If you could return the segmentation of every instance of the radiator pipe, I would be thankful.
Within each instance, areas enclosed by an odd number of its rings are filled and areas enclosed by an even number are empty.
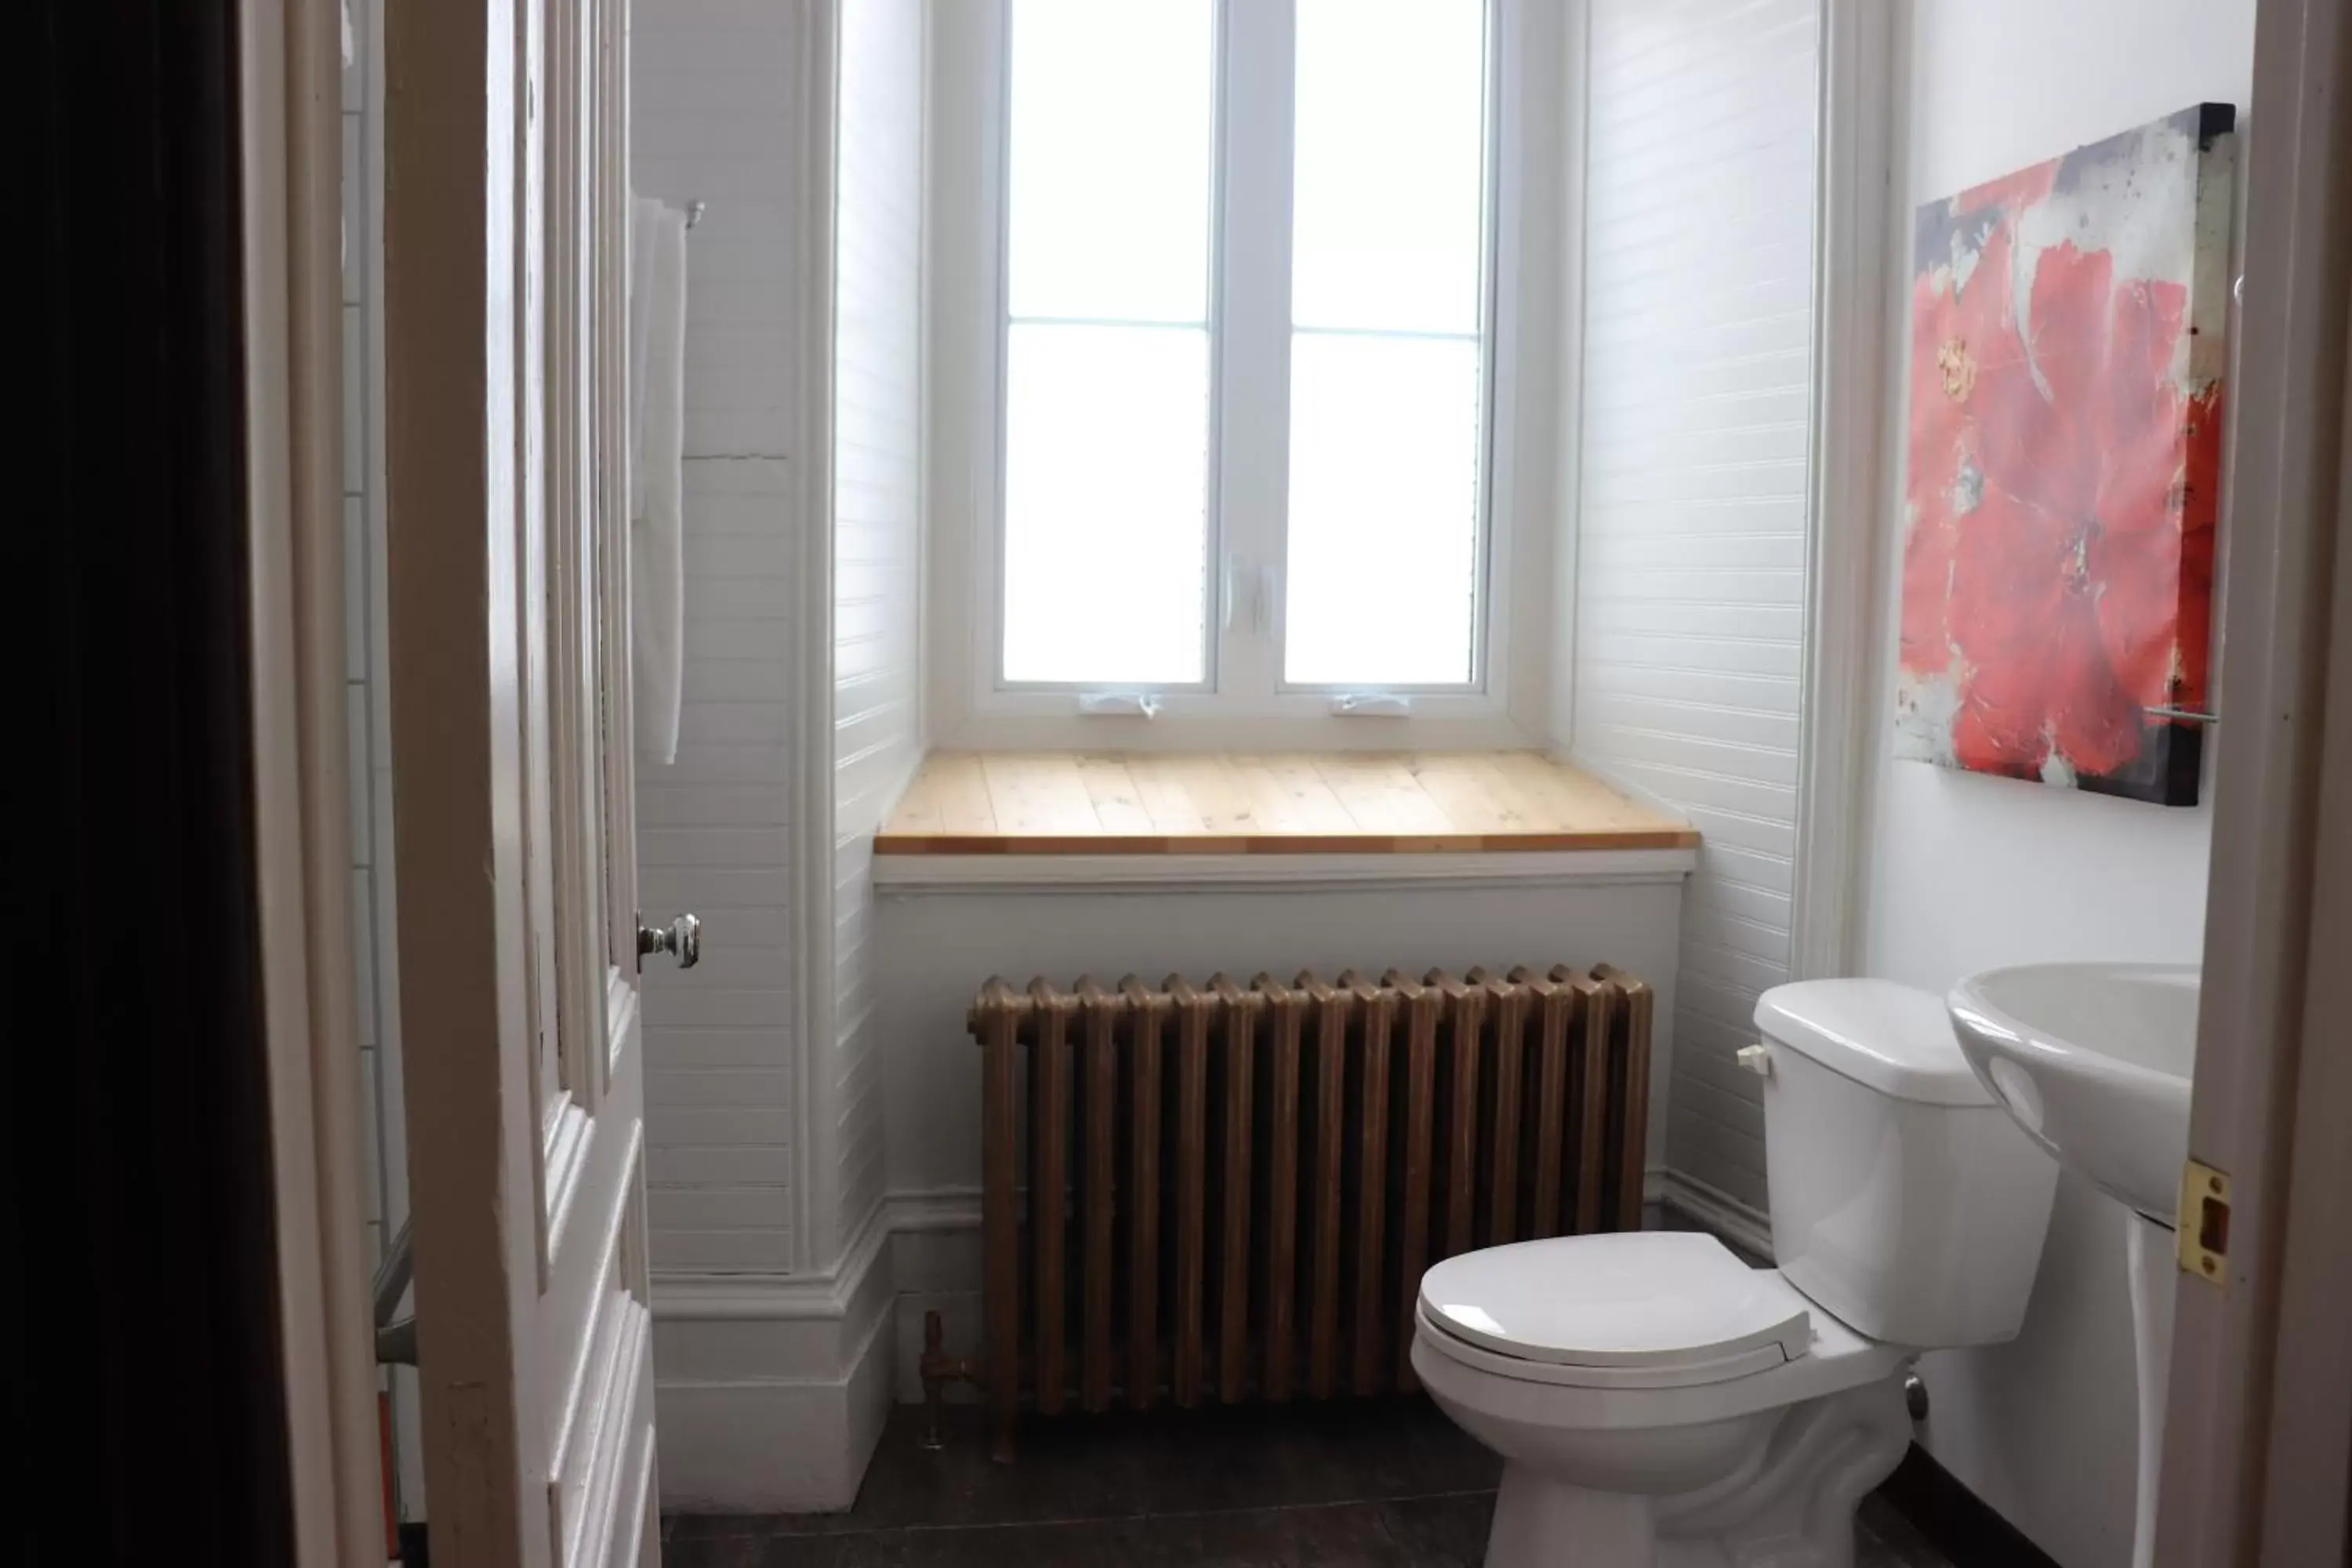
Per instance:
[[[941,1427],[945,1387],[951,1382],[982,1383],[982,1363],[979,1359],[950,1357],[945,1353],[943,1321],[940,1310],[927,1310],[924,1324],[924,1349],[918,1366],[923,1386],[927,1415],[921,1447],[935,1451],[944,1447]],[[1012,1457],[1009,1451],[995,1451],[991,1456],[999,1462],[1008,1462]]]

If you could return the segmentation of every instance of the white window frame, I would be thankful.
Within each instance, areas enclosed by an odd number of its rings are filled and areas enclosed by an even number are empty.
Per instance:
[[[1551,395],[1561,299],[1533,300],[1522,279],[1561,276],[1555,251],[1562,183],[1559,137],[1527,133],[1528,106],[1559,102],[1567,74],[1559,50],[1521,47],[1526,0],[1488,0],[1482,543],[1472,682],[1454,687],[1286,685],[1280,677],[1289,412],[1291,113],[1296,12],[1289,0],[1220,0],[1212,234],[1208,616],[1203,681],[1193,685],[1013,684],[1002,679],[1003,408],[1008,310],[1006,171],[1011,0],[974,0],[942,8],[932,63],[930,362],[932,396],[927,685],[935,743],[948,747],[1476,747],[1540,743],[1554,637],[1554,471],[1545,437],[1561,428]],[[1085,697],[1148,692],[1161,703],[1152,720],[1082,713]],[[1337,714],[1337,698],[1370,693],[1408,699],[1404,717]],[[1262,215],[1246,247],[1227,244],[1229,216],[1247,203]],[[1260,150],[1247,160],[1227,156],[1229,143]],[[1104,593],[1135,592],[1136,584],[1105,582]]]

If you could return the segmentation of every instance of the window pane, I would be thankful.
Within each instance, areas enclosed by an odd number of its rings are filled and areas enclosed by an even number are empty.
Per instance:
[[[1285,679],[1292,684],[1457,685],[1471,681],[1479,569],[1480,368],[1475,339],[1397,338],[1310,332],[1297,334],[1293,343],[1289,521],[1286,582]]]
[[[1485,118],[1484,0],[1297,0],[1293,313],[1296,325],[1469,334],[1478,331],[1481,300]]]
[[[1199,322],[1207,317],[1213,115],[1213,9],[1209,0],[1015,0],[1012,12],[1009,306],[1013,316]]]
[[[1483,0],[1297,0],[1290,456],[1283,679],[1295,685],[1464,686],[1474,680],[1482,571],[1481,509],[1486,7]]]
[[[1008,682],[1192,684],[1204,679],[1205,488],[1209,350],[1205,329],[1014,324],[1008,331],[1003,674]]]

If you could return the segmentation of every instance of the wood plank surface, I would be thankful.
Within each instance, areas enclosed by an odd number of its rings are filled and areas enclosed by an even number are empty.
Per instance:
[[[1476,853],[1689,847],[1699,842],[1696,831],[1536,752],[1213,754],[1137,752],[934,752],[875,841],[878,854],[1124,854]]]

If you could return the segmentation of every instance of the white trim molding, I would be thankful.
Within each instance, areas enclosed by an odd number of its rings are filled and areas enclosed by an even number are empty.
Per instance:
[[[1669,1170],[1664,1173],[1658,1195],[1660,1203],[1717,1237],[1756,1256],[1769,1258],[1773,1256],[1769,1215],[1696,1178]]]
[[[978,1232],[981,1203],[977,1187],[894,1193],[869,1212],[835,1270],[803,1275],[666,1275],[652,1281],[664,1510],[743,1512],[838,1510],[851,1504],[894,1397],[913,1385],[898,1373],[906,1322],[920,1321],[900,1310],[913,1280],[902,1280],[891,1244],[894,1236]]]
[[[1888,330],[1881,265],[1893,175],[1889,91],[1895,74],[1887,9],[1871,0],[1822,0],[1819,93],[1813,384],[1801,731],[1790,943],[1790,974],[1796,979],[1847,975],[1856,968],[1857,874],[1868,830],[1867,784],[1874,756],[1875,559],[1881,528],[1880,401]]]
[[[290,1542],[300,1562],[356,1562],[382,1545],[383,1455],[369,1320],[353,951],[342,508],[340,231],[340,118],[336,39],[322,8],[261,0],[240,8],[237,25],[244,366],[250,709],[247,734],[256,835],[253,849],[270,1147],[269,1158]]]
[[[2224,1285],[2178,1276],[2154,1560],[2164,1568],[2216,1563],[2345,1562],[2347,1537],[2346,1411],[2352,1391],[2342,1304],[2352,1220],[2342,1116],[2352,1089],[2344,1049],[2345,956],[2352,929],[2342,803],[2352,789],[2352,741],[2344,685],[2352,670],[2352,409],[2347,347],[2352,319],[2352,13],[2335,0],[2255,0],[2253,100],[2260,128],[2243,135],[2242,300],[2233,326],[2222,537],[2226,547],[2218,700],[2228,721],[2216,766],[2200,1028],[2188,1153],[2231,1180]]]
[[[982,1192],[973,1185],[891,1192],[866,1224],[839,1271],[824,1276],[672,1276],[655,1279],[655,1318],[676,1350],[662,1364],[684,1366],[688,1374],[661,1381],[664,1504],[720,1510],[842,1508],[852,1500],[870,1440],[857,1451],[857,1468],[843,1470],[842,1455],[858,1437],[874,1401],[910,1403],[920,1396],[912,1364],[928,1310],[947,1311],[950,1348],[977,1344],[978,1256],[964,1250],[982,1226]],[[1772,1256],[1769,1216],[1697,1179],[1654,1165],[1644,1173],[1643,1204],[1664,1207],[1753,1256]],[[761,1444],[770,1467],[750,1475],[729,1444]],[[756,1366],[729,1364],[747,1351],[761,1358]],[[892,1243],[900,1237],[923,1238],[912,1253]],[[877,1358],[877,1347],[892,1341],[888,1358]]]
[[[832,1267],[835,1210],[835,1148],[825,1131],[832,1086],[822,1081],[817,1065],[831,1056],[836,1033],[834,925],[834,641],[832,486],[833,331],[838,0],[806,6],[807,29],[801,60],[803,144],[801,188],[798,321],[800,450],[796,455],[798,644],[790,650],[797,717],[787,737],[792,877],[796,926],[790,933],[793,955],[794,1121],[791,1254],[800,1271]],[[667,1489],[672,1456],[665,1440],[664,1470]]]
[[[1255,888],[1286,892],[1512,886],[1557,886],[1679,882],[1696,864],[1696,852],[1689,848],[1444,854],[958,856],[881,855],[873,861],[875,884],[887,894],[1096,892],[1130,887],[1162,892],[1208,892]]]
[[[837,1268],[820,1275],[657,1275],[652,1283],[661,1451],[660,1478],[663,1509],[723,1512],[828,1511],[850,1506],[891,1404],[896,1342],[891,1331],[895,1287],[887,1256],[890,1229],[887,1205],[877,1205],[858,1227]]]
[[[847,1317],[887,1242],[891,1228],[887,1205],[877,1205],[856,1234],[839,1263],[830,1270],[788,1275],[677,1273],[657,1274],[652,1279],[654,1317],[665,1321],[835,1321]]]
[[[840,1511],[853,1503],[891,1405],[894,1352],[888,1297],[883,1296],[834,1364],[772,1374],[662,1377],[656,1383],[660,1428],[659,1483],[663,1510],[737,1513]],[[657,1363],[678,1359],[658,1319],[655,1324]],[[722,1326],[704,1322],[694,1327],[707,1331]]]

